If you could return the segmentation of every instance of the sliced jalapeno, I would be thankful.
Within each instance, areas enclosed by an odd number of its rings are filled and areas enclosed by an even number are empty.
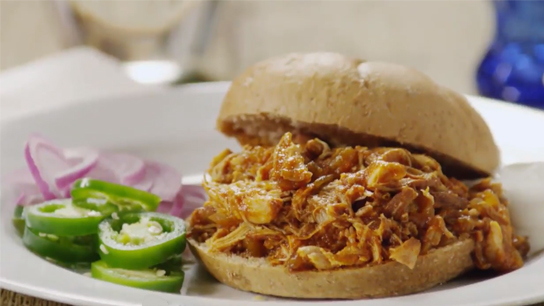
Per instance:
[[[98,245],[98,249],[101,259],[111,267],[137,270],[141,269],[145,269],[164,262],[175,255],[181,254],[185,248],[185,226],[183,220],[169,215],[151,212],[141,212],[139,213],[126,213],[106,219],[99,224]]]
[[[81,236],[98,233],[98,225],[104,218],[103,214],[97,211],[85,209],[72,205],[71,199],[64,199],[62,200],[54,200],[31,206],[25,207],[25,212],[26,226],[37,232],[62,236]]]
[[[182,286],[184,278],[184,273],[180,271],[176,272],[157,269],[133,270],[129,270],[118,268],[109,267],[104,261],[98,261],[91,264],[91,273],[92,277],[98,279],[118,284],[143,289],[166,292],[173,293],[179,292]]]
[[[55,235],[42,233],[36,231],[26,226],[23,237],[23,242],[26,247],[35,253],[43,257],[48,258],[65,263],[76,263],[91,262],[97,260],[99,256],[96,252],[93,246],[93,236],[61,237]]]
[[[14,211],[14,214],[12,218],[12,223],[16,230],[21,237],[24,233],[25,224],[25,220],[23,215],[24,207],[19,205],[17,205]]]
[[[75,205],[85,208],[103,212],[124,211],[155,211],[161,201],[161,198],[151,193],[130,187],[103,181],[84,178],[75,182],[71,191],[71,196]]]
[[[164,270],[172,272],[181,272],[183,264],[182,255],[174,255],[176,256],[170,258],[166,261],[152,267],[153,268]]]

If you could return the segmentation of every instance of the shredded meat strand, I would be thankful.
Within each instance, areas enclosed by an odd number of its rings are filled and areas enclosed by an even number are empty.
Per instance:
[[[437,162],[428,156],[415,154],[400,148],[380,148],[350,147],[330,148],[328,144],[318,139],[311,139],[302,144],[293,143],[291,134],[286,133],[275,147],[246,146],[240,153],[224,151],[214,159],[204,185],[209,197],[204,206],[194,211],[190,219],[189,235],[200,242],[206,242],[212,251],[231,253],[243,256],[264,257],[273,265],[283,265],[292,271],[311,270],[324,270],[377,264],[387,261],[396,261],[410,268],[414,267],[419,256],[462,239],[473,239],[476,245],[473,256],[477,268],[507,272],[520,268],[529,249],[527,238],[515,235],[510,220],[507,201],[502,194],[501,186],[486,178],[470,189],[460,181],[446,177]]]

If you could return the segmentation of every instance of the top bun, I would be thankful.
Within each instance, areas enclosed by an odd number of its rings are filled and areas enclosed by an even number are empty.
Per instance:
[[[217,123],[219,130],[227,135],[236,137],[241,144],[274,145],[287,130],[303,138],[318,137],[335,146],[351,145],[374,146],[400,146],[415,152],[424,153],[436,159],[442,166],[445,174],[461,179],[471,179],[490,175],[499,164],[500,154],[489,129],[480,115],[470,106],[465,97],[432,81],[429,77],[414,69],[394,64],[379,62],[367,62],[334,53],[298,53],[270,59],[253,65],[234,80],[223,102]]]

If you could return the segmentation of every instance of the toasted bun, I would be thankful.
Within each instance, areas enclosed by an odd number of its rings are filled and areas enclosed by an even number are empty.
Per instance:
[[[283,266],[272,266],[263,259],[259,258],[253,258],[249,259],[217,252],[212,253],[208,252],[206,245],[197,243],[189,238],[189,245],[193,254],[204,264],[209,272],[219,281],[237,289],[263,294],[283,297],[325,299],[331,298],[338,299],[357,299],[364,298],[385,297],[408,294],[425,290],[456,277],[471,269],[473,265],[471,254],[475,244],[470,239],[457,242],[451,245],[434,250],[428,254],[419,257],[415,266],[412,270],[405,266],[396,262],[389,262],[368,267],[343,269],[328,271],[322,271],[288,272]]]
[[[415,152],[425,153],[438,160],[446,174],[462,179],[475,178],[489,175],[499,164],[499,152],[488,127],[479,114],[471,107],[463,96],[436,84],[427,76],[416,70],[399,65],[377,62],[367,62],[333,53],[311,53],[307,54],[291,54],[261,62],[251,67],[234,80],[224,100],[217,122],[219,130],[227,135],[237,137],[242,144],[254,144],[268,145],[275,144],[283,133],[288,131],[321,138],[334,145],[403,146]]]

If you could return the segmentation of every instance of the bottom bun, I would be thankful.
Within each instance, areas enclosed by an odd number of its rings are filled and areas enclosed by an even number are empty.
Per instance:
[[[216,252],[209,253],[205,243],[200,244],[189,238],[189,244],[192,252],[206,267],[209,272],[219,281],[234,288],[267,295],[296,298],[339,299],[356,299],[395,296],[413,293],[425,290],[454,278],[473,268],[473,261],[470,255],[474,248],[473,240],[468,239],[434,250],[425,255],[419,257],[414,268],[410,269],[406,266],[393,261],[368,267],[339,269],[327,271],[317,271],[289,272],[284,266],[272,266],[264,258],[248,258]]]

